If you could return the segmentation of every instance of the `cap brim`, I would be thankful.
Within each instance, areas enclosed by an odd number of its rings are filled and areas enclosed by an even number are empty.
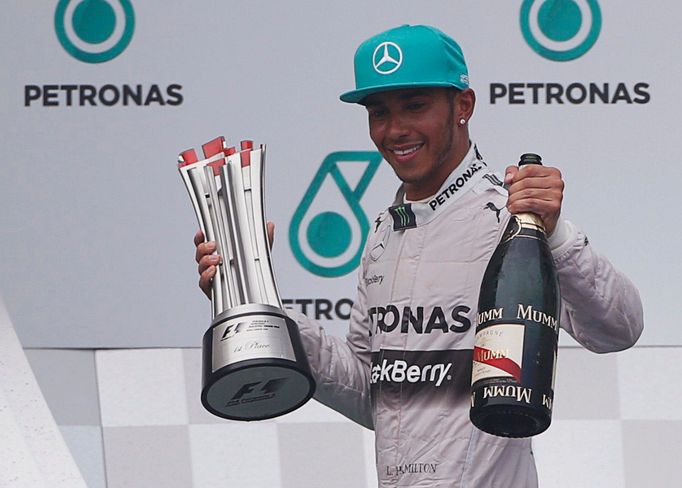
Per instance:
[[[340,100],[347,103],[361,103],[364,98],[375,93],[400,89],[428,87],[451,87],[463,90],[469,87],[463,86],[459,86],[451,82],[431,82],[427,83],[421,82],[414,82],[412,83],[401,83],[382,85],[346,92],[340,95]]]

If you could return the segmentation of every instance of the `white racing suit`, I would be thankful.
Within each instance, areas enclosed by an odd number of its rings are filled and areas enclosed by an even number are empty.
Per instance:
[[[359,272],[359,283],[346,340],[327,335],[317,323],[292,310],[289,314],[298,322],[306,351],[317,382],[315,399],[376,432],[376,461],[380,487],[441,488],[530,488],[538,486],[530,439],[508,439],[489,435],[475,428],[469,420],[471,370],[478,296],[484,271],[510,216],[505,209],[507,194],[498,177],[489,171],[473,144],[467,155],[433,198],[382,212],[371,228]],[[561,220],[550,241],[562,292],[561,326],[587,349],[597,352],[619,351],[633,345],[642,331],[642,305],[636,288],[604,258],[594,251],[583,234],[568,222]]]

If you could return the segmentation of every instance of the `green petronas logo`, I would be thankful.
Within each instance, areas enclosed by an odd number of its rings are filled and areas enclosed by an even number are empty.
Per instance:
[[[133,8],[129,0],[59,0],[54,16],[55,30],[60,43],[69,54],[78,60],[88,63],[100,63],[108,61],[116,57],[123,52],[130,42],[133,36],[135,20]]]
[[[533,50],[545,58],[555,61],[569,61],[584,55],[595,43],[600,33],[602,20],[600,8],[597,0],[524,0],[521,7],[520,20],[522,32],[526,41]]]
[[[337,277],[349,273],[358,266],[370,226],[368,219],[360,204],[361,199],[378,168],[382,158],[379,152],[344,151],[331,153],[326,157],[293,215],[289,230],[289,241],[294,255],[300,264],[311,273],[325,277]],[[347,179],[341,168],[350,165],[365,165],[359,179],[353,186]],[[333,201],[333,194],[340,195],[340,207],[328,208]]]

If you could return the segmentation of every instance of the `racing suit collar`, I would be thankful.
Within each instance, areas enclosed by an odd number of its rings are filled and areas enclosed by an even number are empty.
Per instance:
[[[437,192],[429,198],[416,202],[404,202],[405,193],[402,185],[399,189],[393,205],[388,210],[393,220],[393,230],[395,231],[413,228],[426,224],[432,220],[448,206],[468,192],[483,176],[487,172],[483,170],[487,167],[474,143],[472,143],[465,157],[449,176]]]

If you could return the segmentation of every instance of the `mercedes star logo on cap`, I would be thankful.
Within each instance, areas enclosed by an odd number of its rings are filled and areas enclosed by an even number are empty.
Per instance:
[[[402,65],[402,52],[399,46],[392,42],[387,41],[380,44],[375,50],[373,54],[373,66],[376,72],[383,75],[389,74],[394,72]]]

